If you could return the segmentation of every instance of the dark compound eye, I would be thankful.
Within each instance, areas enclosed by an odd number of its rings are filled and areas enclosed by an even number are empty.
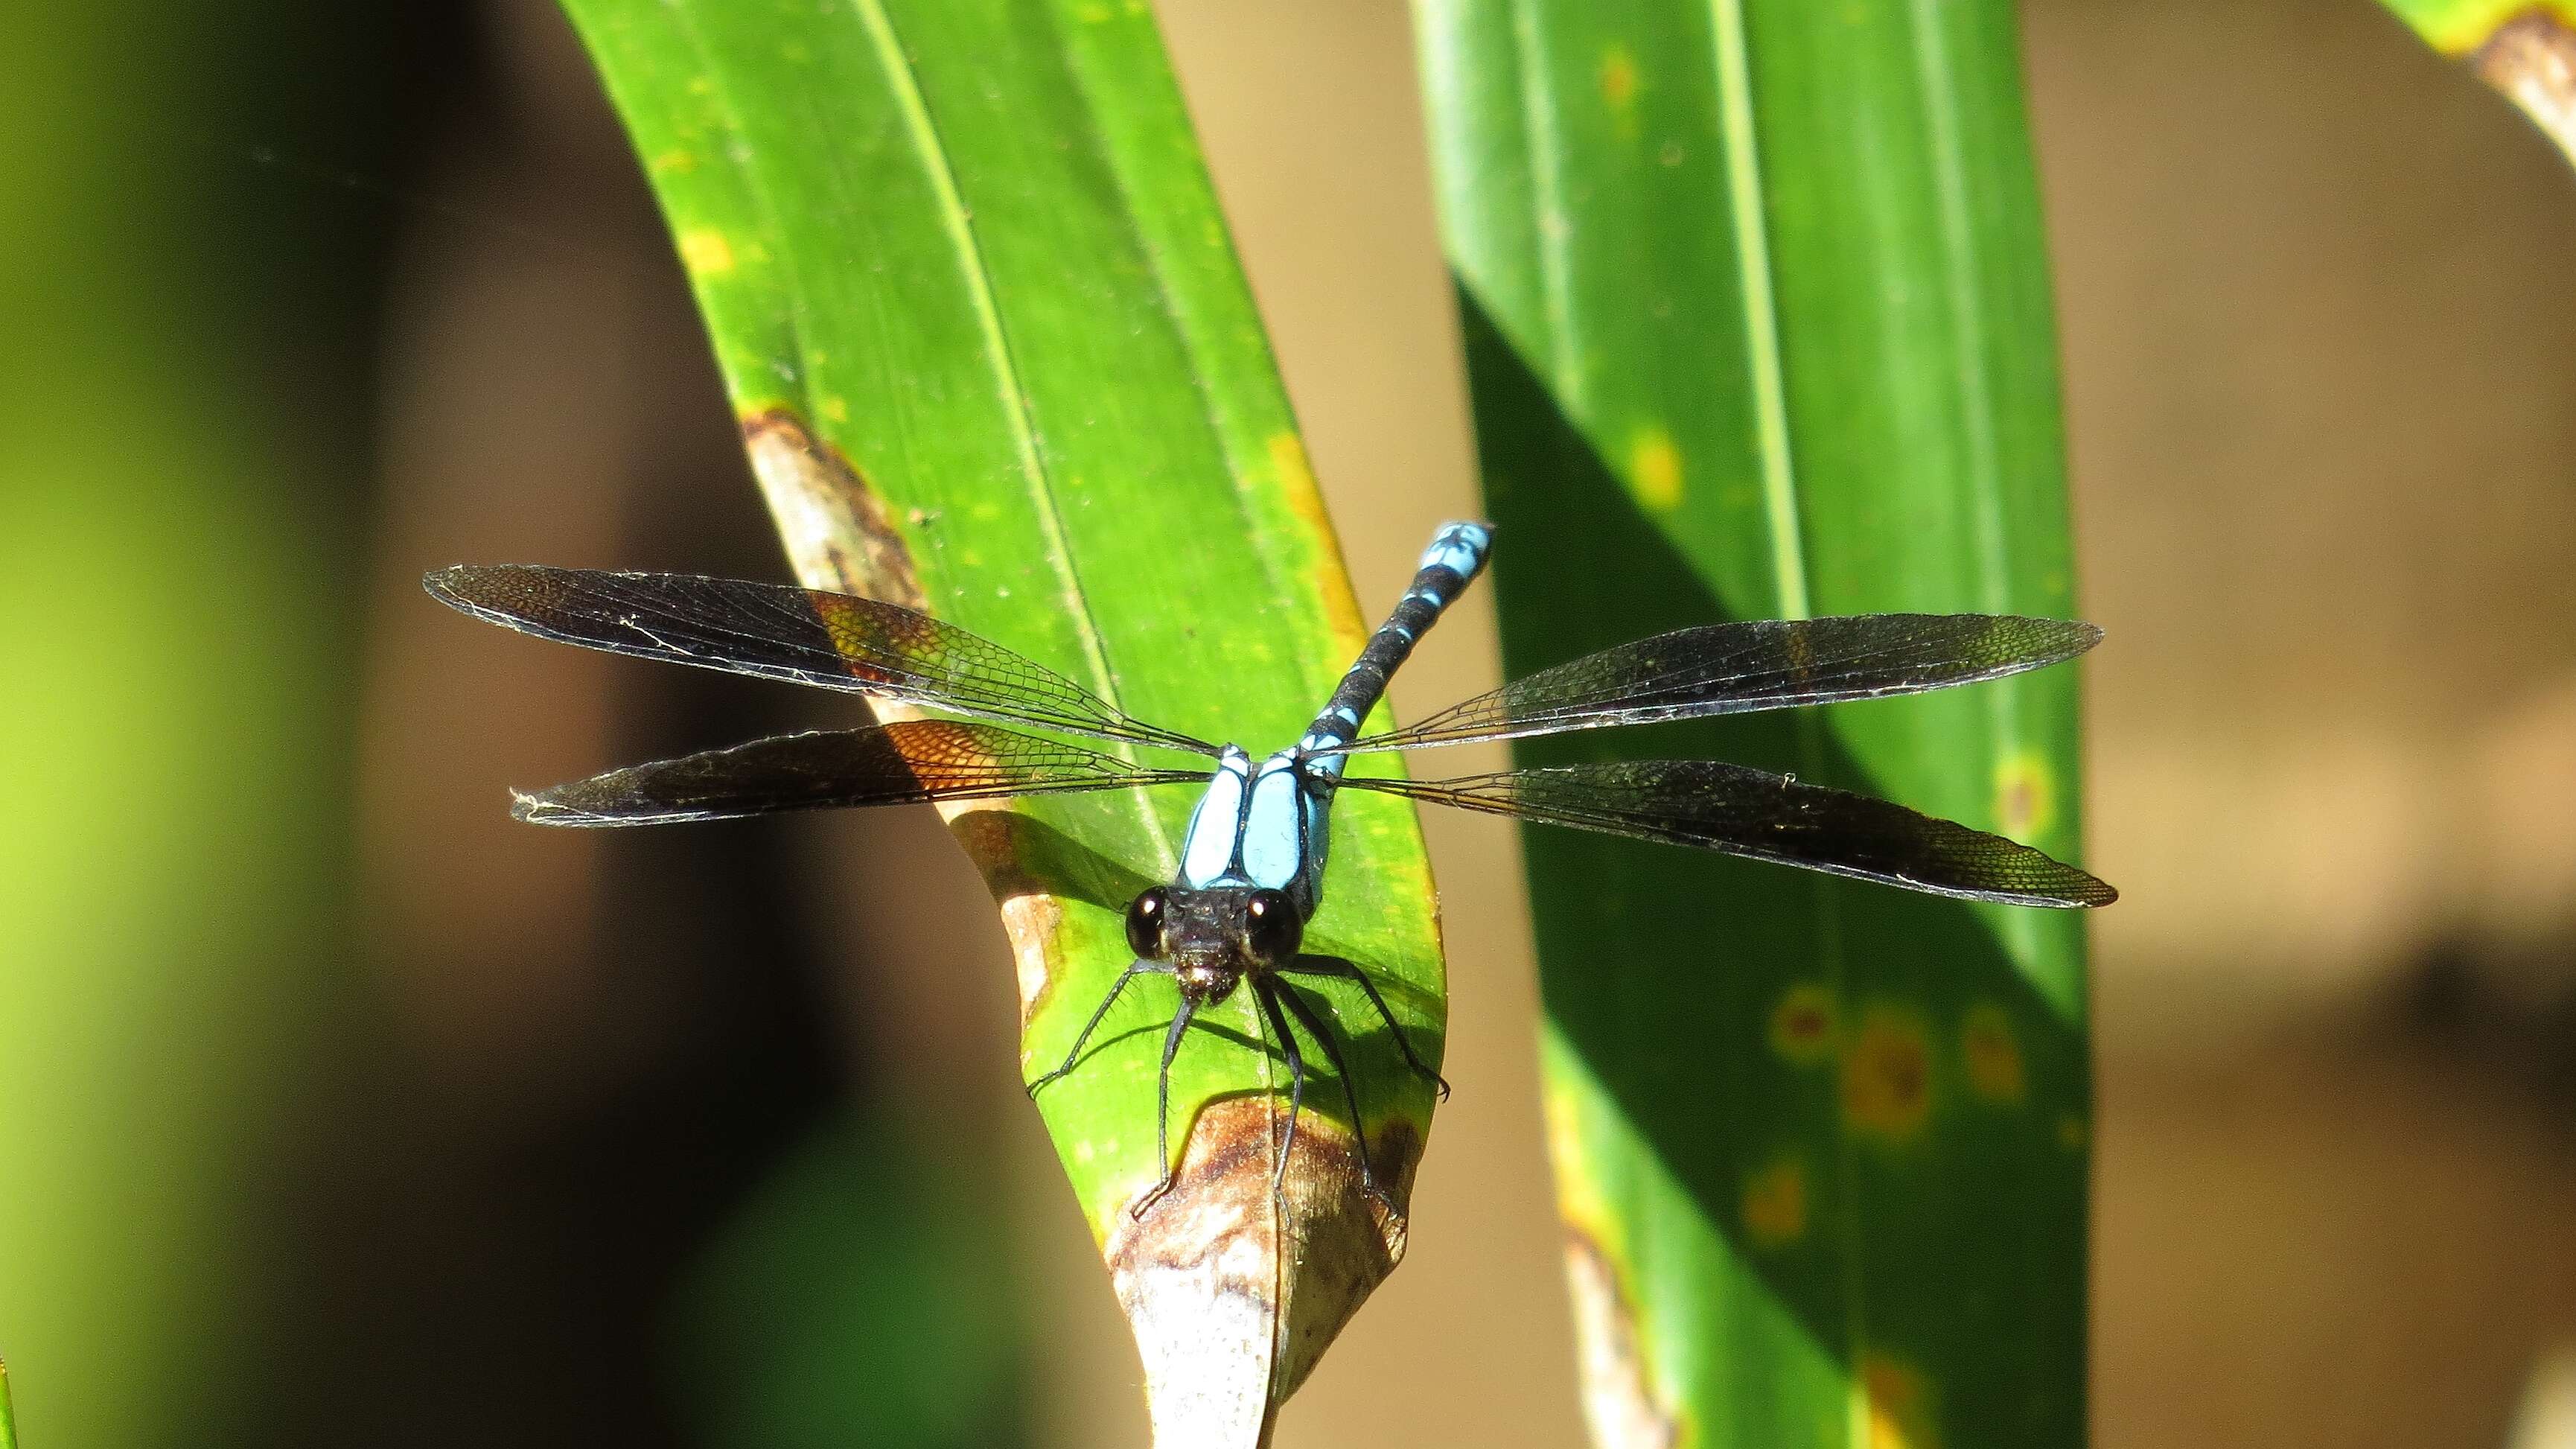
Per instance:
[[[1152,887],[1140,893],[1131,903],[1126,912],[1125,925],[1128,944],[1139,959],[1158,960],[1165,956],[1164,927],[1167,916],[1167,892],[1161,887]]]
[[[1263,961],[1283,961],[1294,955],[1301,941],[1303,924],[1287,897],[1281,892],[1266,889],[1253,892],[1245,904],[1245,943],[1252,955]]]

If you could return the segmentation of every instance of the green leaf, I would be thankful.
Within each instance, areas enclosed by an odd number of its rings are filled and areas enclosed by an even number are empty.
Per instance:
[[[568,0],[676,234],[789,559],[804,582],[912,603],[1030,655],[1158,724],[1268,750],[1297,736],[1365,634],[1148,8],[1125,0]],[[1139,1222],[1128,1209],[1156,1181],[1154,1083],[1171,984],[1149,979],[1129,991],[1078,1072],[1042,1092],[1039,1103],[1139,1335],[1159,1434],[1181,1443],[1247,1443],[1402,1249],[1402,1222],[1370,1207],[1348,1175],[1350,1131],[1329,1074],[1310,1082],[1283,1235],[1273,1220],[1269,1179],[1286,1110],[1284,1074],[1242,993],[1190,1037],[1173,1076],[1175,1156],[1187,1137],[1183,1187]],[[1128,957],[1119,912],[1141,886],[1170,878],[1191,792],[1168,789],[957,809],[950,823],[993,886],[1018,955],[1027,1077],[1055,1065]],[[1369,968],[1418,1042],[1438,1043],[1446,1008],[1432,887],[1411,811],[1352,792],[1334,816],[1332,892],[1308,939]],[[1372,1151],[1404,1195],[1432,1110],[1355,994],[1334,996],[1353,1038]]]
[[[2576,162],[2576,3],[2564,0],[2383,0],[2387,7],[2416,30],[2434,49],[2467,62],[2486,82],[2513,101],[2571,162]]]
[[[2067,614],[2072,604],[2054,339],[2009,2],[1865,6],[1648,0],[1421,0],[1417,8],[1445,239],[1466,333],[1508,671],[1515,675],[1641,634],[1718,619],[1903,610]],[[1677,850],[1531,828],[1524,837],[1543,970],[1547,1110],[1583,1346],[1587,1413],[1601,1445],[2070,1444],[2084,1441],[2086,1176],[2090,1112],[2081,918],[1968,905]],[[1715,755],[1884,796],[2074,856],[2081,799],[2074,673],[2064,669],[1937,695],[1531,744],[1523,760]]]

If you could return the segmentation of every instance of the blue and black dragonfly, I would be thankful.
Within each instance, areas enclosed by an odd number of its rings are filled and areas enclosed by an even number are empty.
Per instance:
[[[516,817],[549,826],[614,826],[733,818],[806,808],[866,806],[1190,784],[1203,786],[1173,881],[1143,890],[1125,909],[1133,957],[1056,1068],[1028,1085],[1032,1093],[1071,1072],[1111,1007],[1139,975],[1174,977],[1180,1000],[1162,1041],[1157,1142],[1165,1176],[1133,1209],[1139,1216],[1176,1181],[1168,1140],[1170,1067],[1196,1014],[1247,987],[1289,1067],[1291,1110],[1278,1170],[1284,1173],[1301,1108],[1306,1066],[1290,1017],[1303,1026],[1337,1073],[1355,1126],[1363,1117],[1326,1002],[1298,980],[1342,977],[1362,991],[1411,1069],[1447,1091],[1355,963],[1299,950],[1325,889],[1329,812],[1338,790],[1353,789],[1786,864],[1950,897],[2040,907],[2098,907],[2116,898],[2108,884],[2030,847],[1877,799],[1714,760],[1656,760],[1535,767],[1438,780],[1345,777],[1348,756],[1921,692],[2009,675],[2080,656],[2101,638],[2091,624],[2005,615],[1893,614],[1719,623],[1650,637],[1545,670],[1397,729],[1362,736],[1361,725],[1417,642],[1485,566],[1493,536],[1485,524],[1450,523],[1436,532],[1411,585],[1297,743],[1261,758],[1136,719],[1059,673],[967,631],[897,605],[823,591],[729,579],[520,566],[458,566],[427,575],[429,593],[464,612],[532,635],[610,652],[849,691],[955,716],[782,736],[625,768],[515,798]],[[1066,735],[1213,757],[1215,771],[1155,768],[1053,737]],[[1378,1191],[1363,1134],[1356,1134],[1363,1186]]]

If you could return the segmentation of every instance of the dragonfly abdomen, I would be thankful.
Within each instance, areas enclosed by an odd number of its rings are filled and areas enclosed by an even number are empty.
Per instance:
[[[1457,521],[1439,529],[1422,556],[1412,585],[1360,652],[1297,748],[1310,758],[1309,769],[1332,778],[1340,776],[1345,757],[1332,750],[1355,739],[1360,723],[1383,696],[1392,674],[1406,661],[1416,644],[1483,569],[1494,541],[1489,525]]]

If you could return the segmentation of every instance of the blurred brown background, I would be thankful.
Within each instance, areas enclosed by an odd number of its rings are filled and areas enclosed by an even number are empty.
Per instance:
[[[792,692],[606,661],[473,628],[418,593],[423,568],[468,558],[780,575],[685,293],[632,163],[561,19],[541,0],[358,18],[297,2],[172,3],[25,21],[1,173],[0,242],[39,283],[0,307],[17,358],[0,369],[0,769],[0,970],[18,1041],[0,1050],[0,1329],[34,1445],[242,1437],[317,1443],[1141,1444],[1145,1426],[1123,1325],[1015,1072],[1008,957],[980,884],[925,811],[591,838],[511,826],[500,789],[829,716]],[[2561,302],[2576,179],[2511,110],[2363,0],[2029,0],[2023,12],[2062,315],[2085,610],[2111,634],[2090,669],[2093,863],[2126,897],[2096,922],[2100,1046],[2095,1406],[2105,1446],[2576,1444],[2576,1291],[2576,316]],[[1405,13],[1393,0],[1161,0],[1165,26],[1367,609],[1393,597],[1430,522],[1475,511],[1465,409],[1431,212]],[[1411,1254],[1283,1418],[1282,1446],[1580,1442],[1535,1099],[1531,967],[1509,829],[1432,813],[1455,982],[1449,1104],[1425,1166]],[[1405,673],[1400,709],[1486,688],[1495,645],[1479,599]]]

